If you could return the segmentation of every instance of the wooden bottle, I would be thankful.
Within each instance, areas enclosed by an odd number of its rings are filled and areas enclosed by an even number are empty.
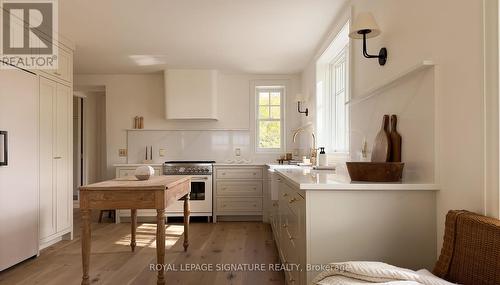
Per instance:
[[[139,118],[139,129],[144,129],[144,118],[145,117],[141,116]]]
[[[132,128],[137,129],[139,128],[139,118],[140,117],[136,116],[134,118],[134,127]]]
[[[391,129],[390,133],[391,147],[391,162],[401,162],[402,158],[401,159],[402,153],[402,139],[401,135],[397,132],[397,116],[392,114],[391,119]]]
[[[391,142],[389,134],[389,115],[384,115],[381,128],[376,137],[373,148],[371,159],[372,162],[388,162],[390,159],[391,146]]]

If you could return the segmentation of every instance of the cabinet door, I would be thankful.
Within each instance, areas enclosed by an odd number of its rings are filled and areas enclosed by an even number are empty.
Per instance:
[[[57,231],[63,230],[71,226],[72,222],[72,165],[71,152],[72,134],[71,130],[72,114],[72,99],[71,88],[58,84],[56,95],[56,120],[55,124],[56,130],[56,153],[55,158],[56,164],[56,187],[57,205],[56,209],[57,221]]]
[[[58,61],[58,67],[57,71],[54,72],[54,74],[63,80],[67,81],[68,82],[72,82],[73,71],[72,60],[72,54],[61,48],[59,48]]]
[[[73,61],[72,52],[59,47],[58,50],[58,65],[57,69],[41,70],[48,75],[53,79],[58,81],[63,80],[60,82],[66,82],[65,84],[71,83],[73,80]]]
[[[54,142],[55,132],[54,125],[56,120],[55,115],[57,86],[56,82],[40,77],[39,86],[40,122],[39,136],[40,150],[39,152],[40,156],[40,177],[39,175],[40,183],[40,238],[42,239],[56,233],[56,196],[54,184],[55,170],[55,140]]]

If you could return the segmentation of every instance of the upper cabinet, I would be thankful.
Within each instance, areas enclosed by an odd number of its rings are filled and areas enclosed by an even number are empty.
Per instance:
[[[173,69],[164,70],[165,82],[165,89],[166,119],[188,119],[211,120],[217,120],[217,86],[218,74],[216,70]]]
[[[72,51],[69,49],[61,47],[58,47],[58,65],[57,69],[49,70],[40,70],[47,75],[52,79],[64,84],[68,85],[72,85],[73,79],[73,59]]]

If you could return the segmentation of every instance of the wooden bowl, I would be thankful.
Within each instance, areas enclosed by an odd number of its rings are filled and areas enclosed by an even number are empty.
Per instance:
[[[352,181],[373,182],[400,182],[402,178],[404,163],[398,162],[346,162],[349,174]]]

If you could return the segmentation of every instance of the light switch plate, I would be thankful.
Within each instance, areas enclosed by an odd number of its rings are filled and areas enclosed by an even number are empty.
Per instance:
[[[164,149],[159,149],[159,156],[161,157],[165,157],[166,155],[166,150]]]
[[[239,157],[240,155],[241,157],[241,149],[239,148],[235,148],[235,156]]]
[[[127,157],[127,149],[119,149],[119,157]]]

